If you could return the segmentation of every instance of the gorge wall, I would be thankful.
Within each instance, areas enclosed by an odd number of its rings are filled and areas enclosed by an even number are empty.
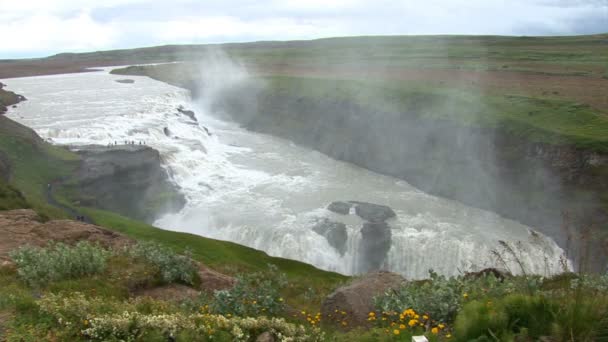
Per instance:
[[[78,147],[77,153],[82,157],[82,163],[73,181],[69,183],[70,197],[80,205],[103,209],[119,213],[125,216],[148,222],[152,222],[163,214],[181,209],[185,203],[185,198],[179,192],[175,185],[169,181],[167,172],[162,168],[159,153],[154,149],[144,146],[119,145],[110,147],[102,146],[92,146]]]
[[[551,143],[531,139],[499,126],[468,124],[442,117],[433,117],[422,113],[449,110],[449,105],[457,105],[439,97],[420,94],[401,106],[367,106],[343,96],[311,96],[305,92],[265,85],[255,81],[230,85],[219,92],[215,88],[213,101],[204,103],[214,112],[236,122],[253,131],[279,136],[319,151],[333,158],[349,162],[376,172],[397,177],[428,193],[459,201],[472,206],[488,210],[531,226],[554,238],[575,260],[583,247],[590,250],[598,257],[591,261],[593,268],[602,266],[605,259],[599,251],[605,248],[605,234],[608,230],[608,154],[599,150],[575,146],[559,136]],[[174,66],[154,66],[149,69],[142,67],[131,67],[115,73],[144,75],[190,89],[194,97],[205,98],[205,90],[198,86],[197,75]],[[592,243],[582,242],[578,238],[583,232]]]

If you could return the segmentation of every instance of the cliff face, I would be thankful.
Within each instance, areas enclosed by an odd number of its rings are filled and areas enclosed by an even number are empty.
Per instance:
[[[252,130],[284,137],[338,159],[353,163],[371,170],[403,179],[424,191],[498,213],[532,226],[554,237],[563,244],[565,239],[562,229],[563,214],[567,213],[573,226],[602,226],[608,223],[605,195],[608,191],[608,154],[578,148],[563,144],[551,144],[529,141],[509,132],[471,125],[467,126],[443,119],[435,119],[417,115],[416,108],[408,108],[401,112],[381,112],[342,100],[321,100],[290,94],[273,94],[262,90],[236,89],[226,93],[215,105],[232,119]]]
[[[148,147],[135,145],[110,147],[100,146],[89,146],[79,149],[78,153],[82,158],[82,164],[71,186],[72,197],[82,205],[95,207],[119,213],[126,216],[150,222],[164,213],[181,209],[185,203],[184,197],[179,193],[177,188],[169,181],[167,173],[162,167],[158,151]]]

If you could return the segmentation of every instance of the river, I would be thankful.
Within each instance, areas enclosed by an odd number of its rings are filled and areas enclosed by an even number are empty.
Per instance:
[[[354,200],[390,206],[398,216],[388,221],[391,228],[391,246],[382,268],[400,273],[410,279],[426,278],[430,269],[449,276],[490,267],[504,267],[491,253],[500,249],[500,240],[514,248],[529,273],[547,274],[561,271],[560,257],[563,252],[553,240],[517,222],[449,200],[425,194],[402,180],[378,174],[295,145],[289,141],[248,131],[233,123],[220,120],[198,103],[193,103],[185,90],[144,77],[127,77],[136,81],[132,84],[115,82],[125,76],[110,75],[107,68],[96,72],[8,79],[3,81],[9,88],[29,99],[7,113],[9,117],[33,129],[42,137],[56,144],[80,145],[122,143],[126,140],[145,143],[161,152],[163,166],[187,198],[187,205],[180,212],[165,214],[154,223],[157,227],[231,241],[265,251],[269,254],[310,263],[320,268],[347,274],[360,274],[362,219],[355,215],[340,215],[325,209],[331,201]],[[342,255],[312,228],[321,217],[347,224],[346,252]],[[197,122],[177,111],[179,106],[196,111]],[[507,264],[514,273],[520,272],[516,262],[507,256]]]

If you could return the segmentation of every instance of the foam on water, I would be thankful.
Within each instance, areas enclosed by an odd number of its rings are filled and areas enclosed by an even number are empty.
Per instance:
[[[10,89],[27,97],[28,101],[9,111],[8,116],[34,129],[43,137],[55,143],[72,145],[121,143],[125,141],[143,142],[160,151],[164,166],[187,197],[187,205],[182,211],[165,215],[154,224],[160,227],[232,241],[265,251],[269,254],[303,261],[324,269],[350,274],[357,273],[362,220],[354,215],[344,217],[325,210],[330,202],[338,200],[356,200],[388,205],[398,214],[390,223],[392,229],[392,242],[386,267],[410,278],[425,278],[431,268],[446,276],[498,265],[491,252],[503,241],[515,246],[528,271],[543,274],[559,272],[562,250],[550,239],[516,222],[502,218],[492,213],[465,206],[459,203],[425,194],[401,180],[381,175],[338,161],[278,138],[246,131],[234,124],[216,119],[191,102],[186,91],[145,77],[128,77],[135,80],[134,85],[114,82],[123,77],[111,75],[105,70],[100,72],[11,79],[4,81]],[[311,229],[319,217],[326,217],[346,223],[348,232],[347,250],[343,256],[331,247],[326,240]],[[198,124],[176,110],[179,105],[197,110]],[[507,260],[512,271],[520,271],[513,260]],[[164,135],[165,126],[171,132],[171,136]],[[203,126],[207,127],[212,134],[208,135]]]

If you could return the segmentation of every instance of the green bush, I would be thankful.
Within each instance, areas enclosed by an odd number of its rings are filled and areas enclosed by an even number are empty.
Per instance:
[[[558,308],[555,302],[542,295],[535,296],[513,295],[504,298],[500,303],[509,320],[509,326],[514,333],[520,333],[525,331],[528,336],[536,339],[550,334],[551,328],[555,321]]]
[[[508,315],[503,311],[501,306],[497,306],[491,302],[472,301],[464,306],[462,310],[458,315],[454,324],[454,329],[456,341],[507,341],[511,339],[512,335],[509,328],[509,322]]]
[[[559,309],[556,315],[556,321],[553,328],[552,335],[558,340],[570,341],[574,335],[576,341],[586,342],[597,341],[608,341],[608,299],[606,293],[600,294],[595,294],[584,292],[575,292],[562,298],[559,303]]]
[[[100,246],[82,241],[73,246],[66,245],[62,243],[52,244],[45,248],[26,246],[20,248],[10,253],[10,256],[16,264],[18,274],[29,286],[42,286],[46,285],[50,282],[96,274],[103,272],[106,266],[106,262],[111,253]]]
[[[179,255],[169,248],[160,245],[152,242],[139,242],[135,247],[130,247],[129,254],[133,257],[142,259],[151,264],[158,269],[164,282],[169,283],[177,282],[190,285],[194,285],[197,279],[197,266],[188,253],[185,255]]]
[[[238,275],[236,284],[233,288],[216,292],[213,300],[212,307],[213,312],[241,316],[275,315],[279,314],[283,311],[285,306],[279,291],[287,285],[286,275],[279,273],[275,265],[269,265],[269,271]]]
[[[297,325],[276,317],[270,318],[265,317],[247,318],[196,312],[183,312],[176,306],[171,306],[164,302],[151,299],[139,298],[122,301],[110,298],[88,297],[80,293],[73,293],[69,295],[59,294],[48,294],[38,301],[40,312],[51,318],[53,325],[65,333],[65,340],[75,340],[77,335],[87,340],[100,341],[165,341],[169,340],[188,341],[251,341],[264,332],[270,332],[286,341],[324,341],[323,335],[319,328],[313,327],[307,328],[302,325]]]

